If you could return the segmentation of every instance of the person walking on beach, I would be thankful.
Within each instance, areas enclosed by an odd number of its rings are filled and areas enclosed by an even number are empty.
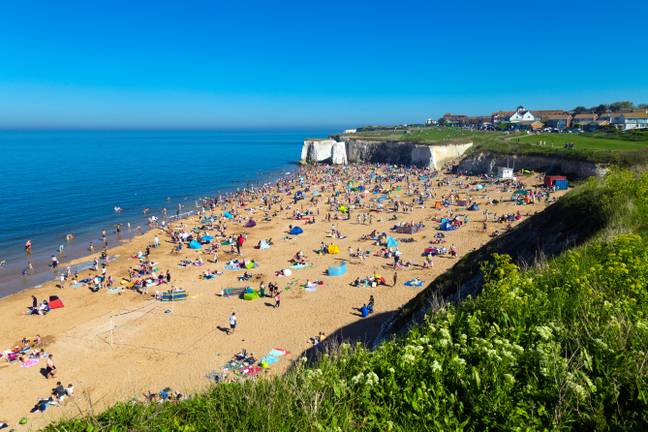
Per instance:
[[[275,303],[273,307],[275,308],[279,308],[280,306],[280,294],[281,293],[277,292],[274,297]]]
[[[27,240],[25,244],[25,250],[26,254],[28,257],[31,256],[32,244],[31,240]]]
[[[232,313],[229,318],[229,329],[227,332],[228,335],[233,334],[235,331],[237,324],[237,318],[235,312],[232,312]]]
[[[397,283],[397,281],[398,275],[396,271],[393,274],[393,280],[392,287],[395,287]]]
[[[52,378],[55,377],[57,368],[56,367],[53,360],[53,356],[51,353],[48,357],[46,364],[45,372],[44,374],[46,379]]]
[[[53,271],[56,270],[59,264],[59,262],[58,258],[54,255],[52,255],[51,258],[51,266]]]
[[[241,247],[243,246],[245,239],[243,235],[244,234],[239,234],[239,235],[236,241],[237,254],[240,255],[241,253]]]

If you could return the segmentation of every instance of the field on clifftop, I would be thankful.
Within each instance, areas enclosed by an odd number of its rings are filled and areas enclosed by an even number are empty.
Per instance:
[[[349,139],[384,140],[403,141],[432,145],[436,144],[472,141],[477,149],[502,153],[553,156],[597,162],[622,164],[627,166],[646,162],[648,158],[648,131],[581,133],[563,133],[529,134],[521,132],[508,133],[493,131],[474,131],[450,127],[409,128],[409,129],[365,131],[343,136]],[[564,144],[574,144],[567,149]]]
[[[597,229],[585,243],[528,269],[513,264],[507,255],[495,254],[481,264],[482,283],[477,296],[451,306],[440,300],[423,321],[401,336],[384,342],[373,351],[361,345],[342,344],[311,366],[300,362],[284,376],[253,382],[221,384],[185,402],[160,404],[122,403],[94,417],[50,425],[49,431],[207,431],[248,430],[261,431],[448,430],[648,430],[648,190],[648,174],[616,170],[603,179],[592,179],[561,199],[567,217],[571,209],[596,209]]]

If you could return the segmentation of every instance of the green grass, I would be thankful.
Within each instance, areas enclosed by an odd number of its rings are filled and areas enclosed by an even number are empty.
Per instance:
[[[484,278],[480,295],[457,305],[440,307],[404,336],[384,342],[375,350],[345,344],[313,366],[298,365],[284,376],[258,382],[216,385],[208,392],[181,403],[154,404],[122,403],[95,417],[64,422],[49,427],[48,431],[227,431],[231,430],[282,431],[580,430],[648,430],[648,200],[648,174],[617,170],[603,179],[591,179],[563,198],[568,205],[597,207],[605,217],[604,226],[592,240],[526,272],[514,265],[506,255],[495,255],[480,268]]]
[[[632,132],[602,132],[590,134],[551,134],[529,135],[520,132],[508,134],[501,132],[471,131],[458,128],[411,128],[406,131],[402,130],[388,131],[368,131],[344,136],[353,139],[404,141],[432,145],[472,141],[475,145],[473,151],[486,150],[501,153],[555,156],[578,160],[585,160],[594,162],[611,163],[628,166],[648,161],[648,131]],[[575,143],[574,149],[564,149],[565,143]],[[540,146],[539,141],[547,142]]]
[[[574,150],[595,151],[617,151],[626,152],[642,150],[648,146],[648,137],[643,141],[637,141],[617,138],[608,138],[604,135],[600,136],[596,135],[580,134],[540,134],[542,135],[526,136],[518,138],[520,142],[535,144],[543,141],[547,147],[563,147],[568,143],[574,143]]]

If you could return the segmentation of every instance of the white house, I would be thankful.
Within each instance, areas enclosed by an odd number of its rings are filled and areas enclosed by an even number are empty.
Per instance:
[[[515,112],[509,119],[509,123],[517,123],[526,122],[531,123],[535,121],[535,118],[533,114],[522,106],[519,106]]]
[[[353,134],[357,132],[357,129],[345,129],[344,132],[344,134]]]
[[[648,129],[648,113],[641,111],[636,112],[632,112],[620,113],[613,118],[611,123],[621,130],[644,129]]]
[[[505,167],[497,167],[497,179],[500,180],[511,179],[515,179],[514,175],[514,171],[513,168]]]

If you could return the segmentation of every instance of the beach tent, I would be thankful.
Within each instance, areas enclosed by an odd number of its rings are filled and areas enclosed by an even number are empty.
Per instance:
[[[192,240],[189,244],[189,248],[194,249],[201,249],[202,246],[201,245],[198,241],[194,240]]]
[[[520,189],[518,190],[516,190],[512,195],[511,199],[512,201],[521,200],[525,197],[529,195],[529,191],[528,190]]]
[[[242,296],[245,291],[247,287],[242,287],[240,288],[224,288],[222,291],[221,295],[225,297],[236,296]]]
[[[467,201],[465,200],[457,200],[456,203],[457,206],[465,206],[467,205]]]
[[[447,231],[456,230],[457,228],[457,226],[452,225],[450,222],[446,221],[442,223],[441,224],[438,229],[443,231]]]
[[[340,265],[336,266],[329,266],[327,270],[327,274],[330,276],[341,276],[347,273],[347,264],[344,260]]]
[[[561,176],[555,175],[553,176],[545,176],[543,182],[545,186],[550,187],[554,186],[554,183],[558,180],[566,180],[566,176]]]
[[[233,219],[234,217],[230,212],[226,211],[223,214],[224,217],[229,219]]]
[[[256,226],[256,222],[252,219],[251,219],[246,223],[245,227],[249,228],[254,227]]]
[[[242,299],[247,300],[254,300],[260,298],[259,293],[255,290],[249,287],[244,290],[244,291],[241,297]]]
[[[289,232],[290,235],[298,235],[302,233],[303,233],[303,229],[301,227],[295,226]]]
[[[245,261],[244,266],[247,269],[253,269],[257,267],[257,263],[253,260],[249,260],[251,261]]]
[[[341,213],[346,213],[348,210],[347,206],[343,205],[341,205],[338,207],[338,211],[343,212]]]
[[[206,235],[201,238],[201,241],[206,242],[210,242],[212,241],[214,237],[210,235]]]
[[[303,191],[299,191],[294,194],[294,199],[296,200],[300,200],[304,199],[304,193]]]
[[[54,295],[50,296],[49,297],[48,303],[50,308],[51,309],[63,308],[64,306],[63,302],[61,300],[58,296]]]
[[[423,224],[416,224],[408,225],[410,224],[406,225],[396,225],[392,230],[398,233],[405,234],[414,234],[421,230],[424,226]]]
[[[436,209],[442,209],[443,207],[443,205],[441,201],[436,201],[433,208]]]
[[[556,190],[567,190],[569,186],[568,180],[564,179],[559,179],[554,181],[553,186],[554,186]]]
[[[339,246],[334,244],[330,244],[327,249],[328,254],[336,254],[340,253],[340,251]]]
[[[471,206],[469,206],[467,210],[474,211],[480,210],[480,208],[477,203],[472,203]]]
[[[484,185],[482,184],[477,184],[476,186],[476,190],[480,190],[484,189]]]
[[[160,301],[166,302],[170,302],[181,301],[186,300],[187,296],[186,290],[179,290],[175,291],[166,291],[162,292],[162,297],[161,295]]]
[[[394,248],[398,247],[398,243],[393,237],[389,236],[387,236],[386,242],[386,246],[389,248]]]

